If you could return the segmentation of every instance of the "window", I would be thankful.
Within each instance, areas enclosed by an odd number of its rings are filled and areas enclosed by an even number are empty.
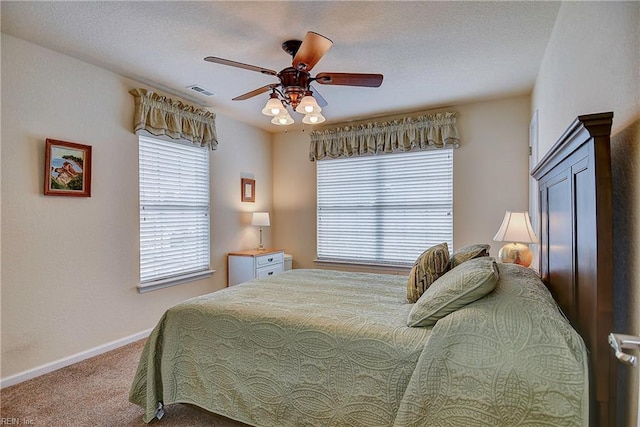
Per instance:
[[[211,274],[210,266],[209,169],[209,153],[207,149],[192,145],[139,136],[140,257],[140,292],[146,291],[204,278]]]
[[[453,238],[453,148],[414,152],[317,161],[317,256],[320,261],[391,265],[411,265],[425,249],[445,241],[452,249]]]

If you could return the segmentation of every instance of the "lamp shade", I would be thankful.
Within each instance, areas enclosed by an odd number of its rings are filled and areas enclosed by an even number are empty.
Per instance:
[[[493,239],[495,241],[521,243],[538,243],[538,240],[534,232],[527,212],[516,212],[506,211],[502,224]]]
[[[289,114],[285,111],[285,113],[275,117],[271,120],[271,123],[282,126],[289,125],[294,123],[294,121]]]
[[[285,108],[281,101],[278,99],[277,95],[273,94],[268,101],[262,111],[264,115],[272,116],[276,116],[281,114],[285,112]]]
[[[325,121],[326,120],[324,116],[320,113],[309,113],[311,114],[307,114],[303,117],[302,122],[306,124],[319,124]]]
[[[318,113],[321,111],[321,107],[317,103],[313,96],[306,94],[301,100],[296,109],[297,112],[303,114]]]
[[[270,226],[269,212],[254,212],[252,216],[252,220],[251,225],[256,226]]]

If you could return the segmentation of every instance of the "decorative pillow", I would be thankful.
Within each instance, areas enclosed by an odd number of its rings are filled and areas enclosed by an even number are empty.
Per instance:
[[[476,258],[480,257],[489,256],[490,245],[486,244],[474,244],[472,245],[466,246],[455,251],[451,259],[451,268],[454,268],[459,265],[466,261]]]
[[[449,271],[436,281],[432,285],[420,298],[411,311],[407,320],[408,326],[416,327],[421,326],[432,326],[441,318],[490,293],[497,285],[499,278],[498,267],[493,257],[479,257],[471,260]]]
[[[450,262],[450,255],[447,243],[445,242],[432,247],[423,252],[417,259],[410,273],[407,288],[407,299],[414,304],[429,287],[432,283],[449,270]]]

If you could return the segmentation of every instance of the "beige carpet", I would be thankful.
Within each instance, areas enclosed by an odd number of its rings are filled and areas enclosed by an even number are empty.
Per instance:
[[[141,340],[123,347],[28,381],[0,390],[0,415],[5,424],[15,418],[14,425],[54,426],[147,426],[142,420],[143,409],[128,402],[128,393],[145,340]],[[155,420],[149,425],[166,426],[195,426],[242,427],[246,425],[204,411],[198,408],[185,405],[178,404],[165,407],[165,415],[161,421]]]

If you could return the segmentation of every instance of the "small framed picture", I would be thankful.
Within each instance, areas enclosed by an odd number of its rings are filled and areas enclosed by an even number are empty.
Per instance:
[[[68,142],[50,139],[46,139],[44,186],[44,195],[53,196],[91,197],[91,146]]]
[[[255,202],[255,179],[243,178],[241,180],[241,202]]]

